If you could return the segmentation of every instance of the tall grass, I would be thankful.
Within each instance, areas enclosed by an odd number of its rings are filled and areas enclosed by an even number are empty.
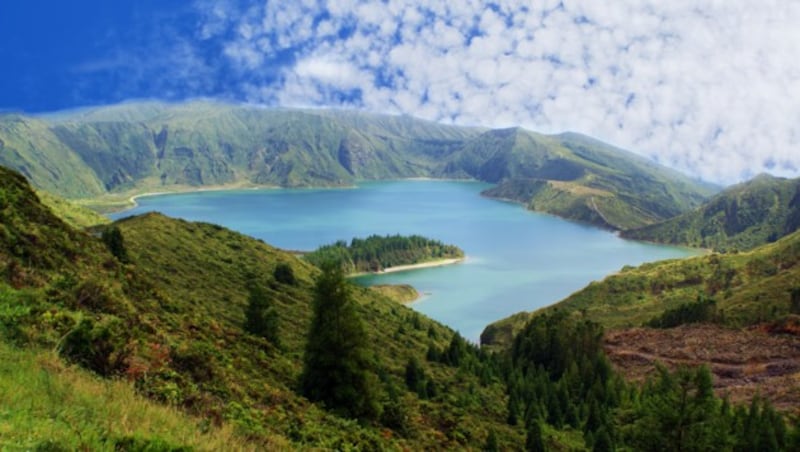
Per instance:
[[[137,395],[129,383],[121,380],[103,380],[80,369],[65,365],[51,352],[18,349],[0,341],[0,450],[229,450],[284,449],[288,444],[280,438],[269,444],[251,444],[226,425],[214,427],[201,420],[189,417],[172,407],[158,405]]]

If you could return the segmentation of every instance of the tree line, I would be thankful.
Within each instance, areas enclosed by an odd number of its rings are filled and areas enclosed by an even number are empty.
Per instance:
[[[448,366],[476,376],[481,385],[500,384],[505,386],[507,423],[526,431],[525,444],[499,444],[495,432],[488,432],[484,450],[501,450],[508,447],[529,450],[546,450],[554,446],[553,431],[580,432],[588,450],[771,451],[800,450],[800,429],[795,428],[763,398],[755,397],[749,405],[734,405],[714,394],[711,371],[705,366],[694,368],[682,367],[672,371],[659,366],[654,376],[642,384],[627,383],[612,367],[602,347],[603,329],[599,324],[557,311],[534,317],[516,337],[510,352],[492,354],[465,340],[456,331],[446,347],[429,346],[425,361],[409,357],[402,375],[407,390],[423,400],[455,397],[430,369],[432,364]],[[309,399],[342,416],[402,431],[404,417],[395,386],[387,387],[379,376],[386,372],[373,357],[368,336],[341,266],[333,262],[324,264],[314,287],[313,314],[297,390]],[[713,300],[704,299],[665,314],[657,326],[706,316],[705,310],[714,308]],[[269,324],[268,330],[279,330],[263,303],[250,310]],[[277,342],[277,338],[249,326],[247,330]],[[251,303],[260,298],[255,289],[251,295]],[[458,394],[460,399],[471,394]],[[284,267],[278,273],[289,272]]]
[[[346,274],[361,272],[377,272],[393,266],[408,265],[440,259],[459,258],[464,256],[464,252],[454,245],[448,245],[436,240],[430,239],[417,235],[406,236],[396,235],[381,236],[377,235],[371,235],[365,239],[353,238],[349,244],[345,241],[341,240],[329,245],[324,245],[312,252],[305,255],[305,259],[316,266],[321,266],[328,262],[333,262],[339,265]]]

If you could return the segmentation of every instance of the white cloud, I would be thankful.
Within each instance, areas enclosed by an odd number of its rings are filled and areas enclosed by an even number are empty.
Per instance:
[[[307,0],[300,2],[265,2],[242,13],[207,2],[198,3],[206,18],[198,33],[202,39],[218,36],[224,57],[242,76],[240,83],[249,101],[293,105],[344,105],[380,112],[405,113],[429,119],[469,125],[501,126],[518,125],[546,133],[574,130],[602,139],[715,182],[734,182],[762,171],[795,176],[800,168],[800,38],[800,3],[775,0],[760,2],[737,0],[708,2],[636,0],[626,2],[566,1],[532,2],[503,0],[491,7],[477,0],[438,1],[425,5],[411,1]],[[361,92],[359,97],[337,95],[342,92]],[[265,71],[279,75],[271,78],[261,76]]]

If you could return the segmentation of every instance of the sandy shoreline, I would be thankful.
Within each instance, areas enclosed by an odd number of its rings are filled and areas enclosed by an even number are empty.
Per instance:
[[[376,275],[414,270],[428,268],[450,265],[461,263],[465,261],[468,257],[463,257],[457,258],[444,259],[413,264],[389,267],[377,272],[359,272],[348,275],[348,277],[354,277],[368,275]]]
[[[424,268],[436,267],[440,266],[451,265],[455,264],[460,263],[466,259],[462,257],[463,258],[458,258],[446,259],[434,261],[415,264],[396,266],[387,268],[377,273],[389,273],[406,271]]]

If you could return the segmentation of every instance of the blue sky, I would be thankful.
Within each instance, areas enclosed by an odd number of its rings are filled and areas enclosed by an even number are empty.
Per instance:
[[[406,114],[447,123],[501,127],[518,125],[547,134],[570,130],[591,135],[709,181],[734,183],[764,171],[786,176],[800,176],[800,2],[780,0],[673,1],[629,0],[623,2],[571,1],[419,1],[299,0],[290,2],[226,0],[55,1],[13,0],[0,2],[0,87],[0,109],[37,112],[147,98],[175,101],[204,97],[277,106],[345,107],[383,113]]]

